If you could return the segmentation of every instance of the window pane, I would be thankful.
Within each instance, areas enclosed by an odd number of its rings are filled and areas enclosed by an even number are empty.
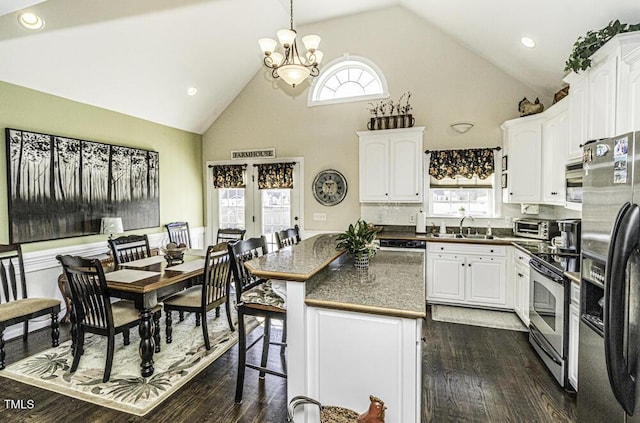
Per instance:
[[[291,189],[266,189],[262,191],[262,234],[266,236],[269,247],[269,251],[274,251],[276,248],[273,234],[278,231],[291,227]]]
[[[356,99],[367,96],[384,96],[386,93],[384,77],[374,70],[374,68],[366,63],[366,59],[352,60],[340,61],[325,68],[319,78],[317,83],[314,87],[311,95],[312,103],[329,100],[350,99]]]
[[[218,224],[220,228],[237,228],[244,229],[245,214],[244,189],[223,189],[218,189],[219,202],[219,211],[218,209],[219,220]]]
[[[431,211],[433,215],[452,216],[459,216],[462,214],[468,214],[476,216],[491,216],[493,208],[493,193],[492,189],[486,188],[467,188],[463,189],[455,188],[450,189],[430,189],[431,205]]]

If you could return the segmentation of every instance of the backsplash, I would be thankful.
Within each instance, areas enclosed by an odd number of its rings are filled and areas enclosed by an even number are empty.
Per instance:
[[[513,218],[529,216],[534,218],[558,220],[563,219],[580,218],[582,214],[578,211],[571,210],[556,206],[542,205],[539,206],[539,214],[535,215],[525,215],[521,213],[521,208],[519,204],[502,204],[502,217],[498,218],[484,218],[476,217],[473,222],[466,222],[470,226],[482,228],[487,227],[490,221],[492,228],[511,228]],[[421,209],[420,205],[410,204],[393,203],[387,204],[368,204],[361,203],[361,217],[369,223],[380,225],[388,225],[415,226],[415,221],[416,215]],[[426,216],[426,227],[429,228],[435,224],[438,228],[442,222],[447,226],[457,227],[462,216],[454,217],[434,217]]]

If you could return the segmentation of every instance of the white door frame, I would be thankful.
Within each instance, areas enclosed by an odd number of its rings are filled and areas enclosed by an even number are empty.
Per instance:
[[[298,216],[298,221],[291,223],[299,225],[301,233],[304,229],[304,191],[305,186],[304,177],[304,157],[283,157],[274,159],[221,160],[219,161],[207,161],[204,170],[204,178],[206,189],[205,214],[206,218],[205,245],[211,245],[215,244],[218,222],[217,193],[213,186],[210,166],[217,165],[231,165],[246,164],[247,168],[251,167],[255,164],[268,163],[296,162],[296,167],[294,174],[298,177],[294,177],[294,184],[300,188],[296,190],[299,194],[299,198],[297,202],[292,197],[291,204],[294,214]],[[253,198],[245,204],[246,209],[253,208]],[[297,203],[299,209],[297,215],[295,212],[295,203]],[[260,223],[258,218],[256,223]]]

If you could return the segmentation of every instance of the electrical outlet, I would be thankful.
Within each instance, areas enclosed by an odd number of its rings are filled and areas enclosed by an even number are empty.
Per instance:
[[[416,215],[413,214],[409,215],[409,223],[415,223],[415,216]]]
[[[313,213],[313,220],[316,221],[326,221],[326,213]]]

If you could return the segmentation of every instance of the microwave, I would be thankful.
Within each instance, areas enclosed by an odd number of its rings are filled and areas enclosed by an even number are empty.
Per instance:
[[[515,236],[537,239],[547,241],[556,236],[560,233],[557,221],[541,219],[521,218],[515,218],[513,221],[513,231]]]
[[[565,168],[565,178],[566,200],[567,206],[572,204],[577,205],[582,203],[583,191],[583,163],[581,162],[567,164]]]

